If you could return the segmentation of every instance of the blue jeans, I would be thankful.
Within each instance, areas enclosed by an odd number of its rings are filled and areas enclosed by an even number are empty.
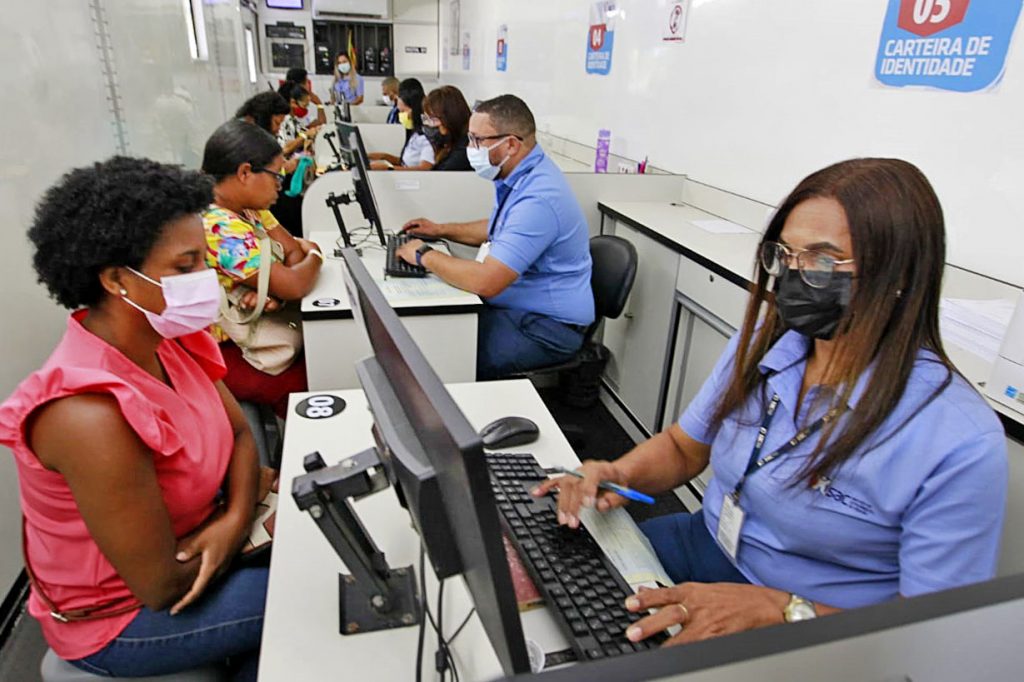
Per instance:
[[[712,583],[717,582],[750,584],[720,548],[706,527],[702,510],[693,514],[687,513],[670,514],[639,523],[640,529],[648,538],[668,575],[675,583],[690,582]]]
[[[200,599],[174,617],[166,610],[156,612],[144,607],[119,636],[103,649],[87,657],[69,662],[79,668],[96,675],[118,677],[138,677],[160,675],[219,664],[230,669],[235,680],[256,680],[268,574],[266,567],[247,567],[233,570],[209,587]]]
[[[583,330],[537,313],[487,306],[479,315],[478,328],[477,380],[489,380],[528,370],[551,365],[568,360],[580,349],[583,339]]]

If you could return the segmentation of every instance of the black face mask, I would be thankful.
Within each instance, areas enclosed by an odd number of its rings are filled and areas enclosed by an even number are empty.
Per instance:
[[[811,287],[804,282],[798,270],[789,268],[776,282],[776,304],[785,327],[810,337],[827,340],[834,336],[837,326],[851,299],[852,283],[852,272],[834,272],[830,281],[826,288],[818,289]]]
[[[435,148],[439,148],[445,146],[449,140],[449,135],[441,133],[438,127],[424,125],[422,127],[424,135],[426,136],[428,140]]]

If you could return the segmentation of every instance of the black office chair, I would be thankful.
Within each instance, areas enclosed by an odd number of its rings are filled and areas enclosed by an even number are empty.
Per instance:
[[[604,318],[617,319],[622,312],[635,280],[638,264],[638,256],[634,245],[621,237],[610,235],[599,235],[590,239],[590,250],[592,261],[591,287],[594,299],[595,320],[585,331],[581,348],[571,359],[560,363],[519,373],[518,377],[534,378],[577,369],[586,362],[597,360],[599,364],[597,371],[603,370],[604,363],[600,359],[607,359],[607,348],[593,341],[593,337]],[[599,383],[599,374],[596,378]]]

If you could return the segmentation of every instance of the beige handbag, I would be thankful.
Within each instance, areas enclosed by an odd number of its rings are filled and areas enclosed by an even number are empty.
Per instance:
[[[221,315],[218,321],[219,326],[240,348],[245,359],[253,368],[270,375],[277,375],[289,368],[303,347],[301,316],[296,303],[291,309],[285,304],[279,310],[264,313],[269,288],[270,272],[276,253],[274,248],[282,249],[281,245],[270,238],[265,231],[257,227],[256,232],[260,240],[261,260],[257,283],[257,304],[251,312],[244,312],[240,306],[246,287],[237,287],[221,299]]]

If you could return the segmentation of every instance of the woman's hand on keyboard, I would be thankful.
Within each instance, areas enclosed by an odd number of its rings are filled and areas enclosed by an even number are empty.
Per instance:
[[[559,491],[558,506],[558,523],[576,529],[580,526],[579,511],[581,506],[594,508],[601,513],[625,505],[628,501],[624,497],[609,491],[599,489],[598,484],[602,482],[611,482],[629,486],[624,475],[614,463],[605,461],[586,460],[577,470],[584,478],[566,475],[546,480],[531,491],[534,496],[543,496],[555,489]]]

